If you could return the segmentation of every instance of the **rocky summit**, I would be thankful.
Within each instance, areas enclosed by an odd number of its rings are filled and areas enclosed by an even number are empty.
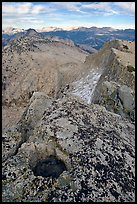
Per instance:
[[[108,111],[104,107],[95,104],[87,105],[75,98],[65,95],[62,99],[54,100],[46,107],[47,99],[45,98],[42,103],[36,106],[37,110],[40,110],[42,106],[41,116],[36,122],[37,112],[31,102],[16,128],[8,131],[3,135],[3,170],[2,174],[3,182],[3,202],[73,202],[134,202],[135,178],[135,171],[134,167],[135,163],[135,148],[134,139],[135,141],[134,125],[128,121],[123,119],[118,115]],[[50,156],[62,161],[63,167],[62,173],[59,176],[57,164],[54,160],[48,160],[44,167],[41,163]],[[34,170],[39,167],[39,174]],[[55,176],[51,173],[52,171]]]
[[[134,85],[135,81],[135,60],[134,42],[114,40],[105,44],[104,47],[94,54],[88,54],[70,40],[66,40],[56,37],[38,35],[35,30],[29,28],[28,33],[5,46],[3,50],[3,113],[2,156],[2,201],[5,202],[135,202],[135,120],[134,116],[135,106],[135,89]]]

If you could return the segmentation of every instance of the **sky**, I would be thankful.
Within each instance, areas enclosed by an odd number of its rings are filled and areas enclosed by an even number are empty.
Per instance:
[[[40,29],[44,27],[56,27],[61,28],[77,26],[81,27],[90,27],[94,26],[99,27],[110,27],[118,29],[124,29],[131,28],[135,29],[135,2],[2,2],[2,28],[9,27],[27,29],[29,28]]]

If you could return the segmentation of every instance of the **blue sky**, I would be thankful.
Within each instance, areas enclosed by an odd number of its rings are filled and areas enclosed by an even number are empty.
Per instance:
[[[52,26],[61,28],[77,26],[90,27],[94,26],[99,27],[109,27],[121,29],[131,28],[135,28],[135,2],[2,2],[2,27],[11,27],[27,29],[30,28],[38,29],[36,28],[48,27]]]

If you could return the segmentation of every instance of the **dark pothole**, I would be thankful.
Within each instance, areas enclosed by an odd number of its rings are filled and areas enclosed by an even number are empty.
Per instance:
[[[45,159],[38,161],[35,167],[32,169],[35,176],[50,177],[54,178],[58,178],[59,176],[63,171],[67,170],[66,166],[63,161],[59,160],[54,156],[50,156]]]

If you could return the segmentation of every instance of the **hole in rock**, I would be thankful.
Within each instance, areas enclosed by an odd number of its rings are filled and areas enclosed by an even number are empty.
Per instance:
[[[59,160],[54,156],[50,156],[45,159],[38,161],[36,165],[33,169],[33,172],[35,176],[51,177],[50,176],[53,178],[58,178],[61,173],[66,170],[67,170],[67,169],[63,161]]]

